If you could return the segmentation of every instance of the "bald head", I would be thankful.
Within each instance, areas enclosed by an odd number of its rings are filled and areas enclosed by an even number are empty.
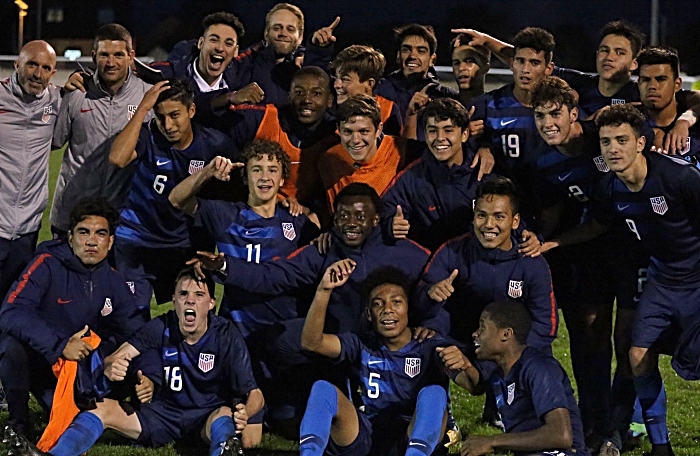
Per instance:
[[[18,60],[15,63],[15,67],[18,77],[18,82],[26,93],[38,96],[45,90],[48,85],[51,78],[56,73],[56,53],[50,44],[42,40],[37,40],[26,43],[21,49]]]

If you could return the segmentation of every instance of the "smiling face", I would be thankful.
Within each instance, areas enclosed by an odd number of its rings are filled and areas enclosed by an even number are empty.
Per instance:
[[[260,157],[252,157],[246,164],[246,177],[249,193],[248,205],[252,206],[258,206],[273,200],[276,200],[279,189],[284,183],[282,175],[282,164],[274,157],[265,154]]]
[[[403,74],[407,77],[412,74],[419,74],[426,75],[431,65],[433,65],[436,58],[436,54],[431,54],[429,44],[424,38],[416,35],[412,35],[406,37],[401,44],[399,49],[398,58]]]
[[[329,88],[321,78],[308,74],[295,77],[292,82],[289,95],[294,114],[302,124],[311,125],[322,119],[326,111],[332,105],[332,98]]]
[[[301,41],[299,18],[289,10],[285,9],[280,9],[272,14],[269,19],[269,22],[265,31],[265,39],[268,45],[274,46],[276,54],[285,55],[294,51],[299,45]]]
[[[375,82],[373,78],[368,79],[367,81],[361,82],[359,75],[355,72],[344,72],[342,68],[339,68],[336,72],[336,76],[333,87],[336,92],[336,99],[338,104],[341,104],[349,98],[358,95],[372,95],[372,92]]]
[[[541,106],[534,107],[535,123],[538,131],[546,143],[550,146],[560,146],[568,141],[572,129],[572,125],[576,122],[578,116],[578,112],[577,108],[570,109],[567,105],[558,106],[551,103]]]
[[[374,330],[381,336],[386,339],[395,339],[399,337],[405,337],[407,332],[410,340],[410,328],[408,328],[408,297],[403,287],[390,283],[386,283],[376,287],[370,292],[369,303],[367,309],[368,318]]]
[[[168,141],[176,145],[182,144],[192,137],[192,130],[191,119],[195,113],[195,105],[192,104],[188,107],[180,101],[174,100],[166,100],[159,103],[155,106],[154,111],[158,128]]]
[[[468,90],[474,88],[474,86],[483,86],[483,76],[487,70],[482,72],[479,62],[480,60],[479,54],[470,46],[462,46],[455,48],[452,52],[452,67],[454,76],[460,90]]]
[[[370,197],[366,196],[353,196],[344,198],[337,203],[336,213],[334,215],[335,229],[337,233],[341,238],[344,244],[352,247],[361,246],[373,229],[379,222],[380,217],[375,206]]]
[[[43,42],[33,42],[27,44],[21,51],[18,59],[15,63],[15,69],[17,73],[19,83],[26,93],[36,96],[40,95],[47,87],[51,78],[56,73],[56,55],[52,48]]]
[[[462,143],[466,142],[469,136],[469,129],[463,130],[459,127],[455,125],[451,119],[440,121],[430,116],[426,121],[426,142],[431,152],[439,162],[445,162],[449,167],[454,164],[461,165],[463,162],[463,154]]]
[[[503,195],[487,194],[477,199],[474,209],[474,219],[473,223],[475,235],[478,240],[484,248],[493,249],[510,250],[512,247],[511,232],[519,226],[520,218],[519,214],[514,214],[509,196]]]
[[[205,282],[196,280],[185,275],[177,284],[173,298],[173,303],[178,320],[181,333],[185,337],[198,340],[206,331],[208,326],[208,314],[215,306],[215,300],[210,296]]]
[[[516,87],[522,90],[529,91],[545,76],[550,75],[554,68],[553,63],[546,64],[545,51],[536,52],[533,48],[521,48],[516,50],[515,54],[511,63],[511,70],[512,70]]]
[[[478,359],[487,360],[493,360],[496,356],[502,352],[503,339],[503,330],[499,328],[490,318],[488,312],[482,312],[479,321],[479,327],[472,335],[476,348],[475,353]]]
[[[342,145],[356,163],[367,163],[374,157],[377,151],[377,142],[382,130],[382,124],[380,123],[377,129],[370,118],[363,116],[355,116],[349,118],[347,122],[341,122],[338,129]]]
[[[633,129],[627,122],[617,126],[609,125],[600,127],[599,133],[601,152],[607,165],[611,171],[618,173],[624,172],[634,165],[637,160],[643,159],[642,153],[646,141],[644,136],[636,137]]]
[[[640,69],[638,83],[642,104],[648,109],[654,111],[661,111],[672,103],[675,99],[675,95],[681,88],[682,80],[679,78],[675,78],[670,64],[654,64],[652,65],[643,65]]]
[[[93,60],[97,67],[97,72],[101,80],[108,85],[120,85],[125,81],[130,71],[133,60],[135,54],[133,49],[129,52],[126,41],[116,40],[104,40],[98,42],[97,48],[92,54]]]
[[[111,248],[114,240],[114,236],[110,235],[109,224],[106,218],[99,216],[88,216],[78,223],[68,235],[68,242],[73,252],[85,266],[93,266],[103,261]]]
[[[601,79],[612,82],[625,82],[629,80],[631,74],[637,67],[637,63],[635,59],[629,39],[623,36],[610,34],[603,37],[596,53],[596,70]]]
[[[200,50],[198,64],[198,69],[203,77],[214,79],[218,78],[229,64],[238,54],[238,37],[236,31],[230,26],[223,24],[215,24],[208,27],[203,36],[199,38],[197,46]]]

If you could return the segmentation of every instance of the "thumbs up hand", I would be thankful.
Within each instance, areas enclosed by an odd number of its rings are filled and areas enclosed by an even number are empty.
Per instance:
[[[138,382],[135,388],[136,393],[138,398],[141,403],[146,403],[151,401],[153,396],[154,390],[154,383],[146,376],[145,376],[140,369],[137,373],[137,380]]]
[[[437,302],[442,302],[446,300],[451,296],[454,291],[454,288],[452,284],[454,280],[458,275],[458,271],[456,268],[450,275],[450,276],[443,280],[434,284],[429,288],[428,293],[429,297]]]
[[[394,238],[399,239],[404,239],[406,238],[410,228],[410,224],[408,220],[404,218],[403,210],[400,205],[397,205],[397,210],[395,215],[392,221],[392,231]]]

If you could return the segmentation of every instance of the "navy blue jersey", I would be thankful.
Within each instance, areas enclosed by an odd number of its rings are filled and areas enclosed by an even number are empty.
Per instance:
[[[700,281],[700,190],[700,171],[683,159],[649,152],[643,152],[647,162],[647,176],[641,191],[633,192],[612,172],[600,181],[595,197],[596,209],[595,217],[601,222],[608,224],[616,220],[623,220],[652,256],[647,277],[663,286],[687,288],[699,287]]]
[[[482,380],[493,390],[501,417],[507,433],[527,432],[541,427],[545,423],[544,416],[550,411],[561,408],[568,409],[573,433],[573,448],[577,455],[587,456],[589,453],[584,441],[583,429],[579,411],[568,376],[558,361],[552,356],[531,348],[526,348],[506,376],[497,364],[491,361],[477,361],[476,366],[480,372]],[[515,452],[515,456],[525,454],[521,452]],[[545,448],[541,450],[555,450]]]
[[[231,407],[239,400],[245,401],[248,394],[257,387],[253,375],[247,348],[239,332],[232,323],[210,312],[208,329],[198,342],[191,345],[186,342],[179,329],[178,320],[174,310],[147,323],[128,340],[142,355],[152,351],[161,354],[162,366],[161,388],[153,399],[186,409],[205,408],[214,408],[225,405]]]
[[[468,232],[473,216],[473,206],[477,189],[480,183],[477,179],[478,171],[470,169],[470,161],[464,160],[463,164],[450,167],[436,159],[426,146],[421,158],[412,163],[396,176],[382,196],[385,208],[383,214],[395,214],[397,205],[401,206],[404,216],[410,223],[409,238],[433,251],[449,239]]]
[[[695,123],[689,130],[689,134],[685,146],[678,154],[682,156],[687,160],[693,163],[697,163],[697,160],[700,156],[700,123]],[[647,110],[643,108],[641,110],[645,115],[648,125],[656,132],[661,132],[663,140],[664,138],[673,128],[678,117],[684,112],[683,108],[679,105],[676,119],[670,125],[663,127],[657,125],[654,121],[649,118]]]
[[[137,157],[135,161],[138,167],[132,185],[120,214],[120,224],[116,230],[116,236],[134,245],[153,248],[185,248],[191,246],[186,215],[172,206],[168,200],[168,196],[174,187],[188,176],[201,169],[217,156],[232,157],[233,150],[230,141],[218,131],[193,125],[194,136],[190,145],[184,150],[176,150],[172,146],[157,128],[153,120],[142,126],[136,148]]]
[[[265,218],[254,212],[246,202],[235,203],[212,200],[199,200],[196,216],[197,223],[202,225],[216,242],[218,251],[235,258],[256,263],[265,262],[285,257],[299,248],[308,244],[319,235],[319,231],[315,224],[302,214],[296,217],[292,216],[287,209],[277,206],[274,217]],[[234,286],[226,286],[220,314],[229,314],[245,336],[259,327],[297,317],[295,299],[288,295],[277,297],[273,295],[267,295],[258,291],[249,292]]]
[[[508,251],[497,249],[485,249],[473,235],[469,234],[448,241],[437,250],[424,270],[418,290],[418,303],[421,309],[432,309],[435,313],[440,306],[426,294],[430,286],[447,278],[456,268],[459,272],[453,283],[455,291],[444,305],[449,317],[449,326],[436,328],[462,342],[470,342],[472,333],[478,328],[479,315],[488,303],[507,299],[518,300],[527,307],[532,318],[532,326],[527,345],[539,348],[549,347],[557,335],[558,323],[557,306],[552,289],[550,269],[543,256],[527,257],[518,252],[518,243],[515,236],[510,236],[514,247]]]
[[[599,110],[606,106],[640,101],[640,95],[636,82],[629,80],[618,92],[611,96],[605,96],[601,94],[598,88],[599,76],[584,73],[577,70],[555,67],[553,75],[563,79],[578,93],[579,97],[578,107],[580,119],[586,119]]]
[[[448,347],[456,343],[439,336],[420,342],[412,339],[407,345],[396,351],[391,351],[370,334],[365,341],[353,333],[338,334],[341,345],[341,353],[337,361],[345,361],[349,363],[361,382],[361,398],[364,406],[363,410],[370,420],[403,420],[409,422],[414,414],[418,393],[423,387],[434,384],[442,386],[447,390],[449,379],[435,347]]]

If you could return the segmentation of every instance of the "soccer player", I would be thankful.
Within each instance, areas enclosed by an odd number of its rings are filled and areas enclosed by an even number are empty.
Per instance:
[[[381,119],[381,109],[376,99],[368,95],[359,95],[349,98],[338,106],[337,114],[337,122],[340,144],[331,148],[319,157],[318,162],[319,173],[327,194],[329,211],[337,194],[347,185],[354,182],[363,182],[375,189],[378,194],[382,194],[404,163],[405,140],[399,137],[384,134]]]
[[[374,89],[383,76],[386,62],[381,51],[366,45],[351,45],[338,53],[331,63],[331,67],[335,71],[334,88],[336,92],[336,101],[339,106],[349,98],[362,94],[372,96]],[[403,123],[401,115],[397,104],[390,100],[379,95],[374,96],[380,107],[384,134],[397,136],[401,134]]]
[[[89,196],[104,196],[115,207],[120,207],[133,177],[132,169],[121,170],[111,165],[108,158],[112,141],[134,115],[137,107],[150,85],[130,74],[135,53],[133,48],[131,35],[122,25],[108,24],[101,27],[96,33],[91,56],[98,69],[87,82],[85,92],[76,90],[66,95],[54,129],[53,148],[60,148],[68,141],[68,147],[64,155],[50,214],[52,230],[57,237],[64,237],[68,229],[70,210],[81,198]]]
[[[157,357],[161,363],[144,364],[137,373],[139,382],[136,388],[141,405],[135,412],[128,413],[117,400],[107,399],[97,403],[95,409],[80,413],[48,454],[55,456],[78,456],[90,449],[106,428],[112,429],[143,446],[158,447],[186,437],[195,438],[199,436],[210,443],[210,456],[236,455],[236,432],[243,432],[243,445],[247,447],[260,442],[246,442],[246,430],[247,417],[258,412],[264,404],[264,399],[253,378],[246,346],[233,324],[213,314],[216,302],[211,293],[213,285],[197,278],[191,268],[179,272],[173,298],[174,310],[151,321],[136,332],[116,351],[105,359],[105,374],[111,381],[118,382],[125,379],[132,360],[137,364],[140,357]]]
[[[479,96],[484,94],[485,77],[490,68],[491,51],[486,46],[470,45],[471,36],[466,34],[460,34],[451,42],[452,52],[452,68],[454,77],[459,89],[459,101],[465,106],[471,105],[473,100]]]
[[[329,454],[377,455],[396,454],[415,456],[433,454],[445,430],[447,414],[447,385],[449,381],[443,370],[436,348],[448,346],[451,342],[438,336],[422,341],[413,338],[413,331],[408,326],[409,303],[407,278],[390,269],[367,278],[366,319],[370,322],[371,333],[364,339],[354,333],[330,334],[323,332],[326,313],[333,290],[345,284],[359,265],[354,260],[344,259],[331,265],[323,275],[305,322],[302,334],[302,348],[332,359],[350,364],[356,376],[360,378],[362,407],[358,410],[339,388],[325,381],[318,381],[313,385],[300,430],[300,455],[307,456]]]
[[[492,302],[485,307],[479,319],[479,327],[473,334],[477,360],[473,364],[457,347],[437,348],[445,365],[451,371],[454,382],[472,394],[482,394],[485,388],[492,390],[498,399],[498,408],[507,432],[503,434],[484,436],[471,436],[464,441],[461,452],[462,456],[479,456],[498,451],[512,451],[517,455],[543,455],[586,456],[590,454],[584,443],[581,421],[571,385],[564,369],[553,356],[528,346],[527,342],[531,324],[530,314],[522,304],[507,300]]]
[[[121,169],[132,164],[137,168],[132,185],[120,214],[121,223],[116,232],[115,258],[117,267],[134,286],[134,291],[139,305],[146,309],[150,307],[151,296],[155,294],[157,303],[167,302],[172,294],[175,276],[194,252],[186,216],[172,207],[167,197],[175,185],[200,169],[218,155],[231,156],[232,148],[229,140],[223,133],[191,123],[196,109],[193,100],[193,92],[183,80],[172,79],[157,83],[144,96],[131,120],[113,142],[110,152],[110,162]],[[156,119],[143,123],[152,108]]]
[[[4,298],[12,284],[33,256],[39,232],[42,214],[48,202],[48,161],[51,148],[51,140],[61,101],[59,88],[49,83],[56,70],[56,55],[54,50],[46,41],[31,41],[22,47],[11,76],[0,83],[0,103],[3,113],[0,119],[0,133],[2,137],[0,144],[0,203],[0,300]]]
[[[77,204],[71,214],[68,241],[48,241],[37,246],[37,255],[14,285],[4,301],[0,315],[0,378],[7,394],[10,423],[18,432],[23,433],[29,424],[29,391],[33,393],[40,405],[47,410],[51,407],[56,380],[51,368],[60,358],[75,361],[84,359],[93,348],[80,338],[89,331],[94,331],[102,338],[105,350],[113,350],[109,343],[110,335],[120,344],[145,322],[139,314],[132,295],[123,276],[111,268],[105,259],[114,241],[114,230],[118,217],[117,212],[103,199],[84,199]]]

